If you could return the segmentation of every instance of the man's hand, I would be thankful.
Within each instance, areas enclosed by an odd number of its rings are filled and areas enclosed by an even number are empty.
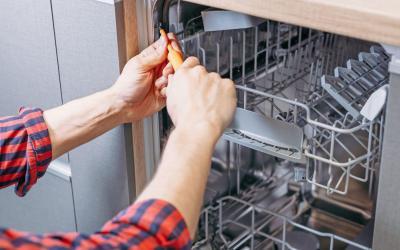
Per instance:
[[[228,79],[222,79],[217,73],[208,73],[199,63],[198,59],[191,57],[184,62],[173,76],[171,74],[166,88],[167,108],[172,120],[176,127],[171,134],[166,145],[161,162],[153,179],[139,197],[139,201],[150,199],[161,199],[169,202],[175,206],[182,214],[192,237],[194,237],[196,230],[210,167],[214,146],[222,132],[232,119],[236,104],[236,94],[233,82]]]
[[[52,155],[54,159],[74,148],[86,142],[123,123],[131,122],[139,120],[156,112],[165,106],[165,97],[162,96],[159,89],[164,87],[167,83],[167,77],[174,72],[172,66],[166,63],[167,53],[166,43],[161,39],[146,49],[127,63],[116,83],[111,87],[103,91],[78,99],[72,101],[44,112],[44,118],[48,128],[52,145]],[[180,49],[173,34],[168,34],[173,47],[178,50]]]
[[[229,79],[223,79],[216,73],[208,73],[204,67],[199,65],[199,60],[194,57],[190,57],[184,62],[174,75],[169,77],[168,86],[166,90],[167,100],[167,109],[175,126],[179,129],[184,127],[195,133],[200,129],[209,129],[208,133],[212,133],[217,139],[221,134],[225,128],[231,122],[236,105],[236,94],[233,82]]]
[[[172,65],[166,63],[167,55],[167,42],[161,38],[129,61],[125,66],[120,76],[114,85],[110,89],[114,94],[119,105],[122,105],[123,118],[124,122],[130,122],[139,120],[152,114],[162,109],[165,105],[165,97],[160,94],[160,89],[164,87],[168,81],[168,76],[174,72]],[[180,50],[175,36],[171,32],[168,36],[174,48]]]

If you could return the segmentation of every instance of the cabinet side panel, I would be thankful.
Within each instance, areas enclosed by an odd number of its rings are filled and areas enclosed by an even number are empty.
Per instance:
[[[400,75],[396,74],[391,74],[390,87],[387,108],[387,113],[383,146],[382,164],[380,169],[379,184],[377,202],[374,234],[373,245],[373,249],[397,249],[400,244],[400,238],[398,237],[400,230],[400,217],[399,213],[400,209],[399,195],[400,165],[399,155],[400,143],[400,114],[399,110],[400,106]]]
[[[111,86],[118,77],[120,69],[120,61],[118,51],[118,40],[116,16],[116,6],[113,4],[90,0],[83,1],[79,0],[66,1],[62,0],[53,0],[54,20],[59,61],[62,90],[64,100],[68,101],[91,94]],[[99,229],[104,223],[115,215],[122,209],[129,205],[129,184],[127,171],[129,159],[125,144],[124,126],[119,126],[96,139],[70,152],[70,162],[72,170],[72,180],[78,229],[82,232],[92,232]]]
[[[23,1],[4,0],[0,2],[0,116],[16,114],[21,106],[42,108],[47,109],[62,104],[57,62],[51,7],[50,0],[27,0]],[[14,194],[14,185],[0,191],[0,225],[38,233],[54,231],[75,231],[74,212],[70,182],[46,173],[23,199]],[[58,159],[64,162],[68,161],[67,154]]]
[[[44,109],[56,106],[61,104],[61,94],[59,84],[56,53],[55,46],[50,2],[47,0],[33,0],[21,1],[5,0],[0,2],[0,105],[0,116],[16,114],[20,106],[27,106],[40,107]]]

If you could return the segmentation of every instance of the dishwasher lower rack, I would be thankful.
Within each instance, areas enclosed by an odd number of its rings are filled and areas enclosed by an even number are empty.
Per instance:
[[[362,239],[365,229],[371,222],[372,208],[367,206],[363,208],[355,203],[349,202],[341,196],[335,196],[314,192],[309,184],[293,180],[295,173],[291,170],[299,164],[282,160],[254,151],[242,146],[226,143],[221,140],[213,159],[212,169],[207,184],[207,190],[204,196],[204,205],[194,243],[192,249],[299,249],[348,249],[345,247],[355,247],[350,249],[369,249],[369,242]],[[235,152],[224,157],[218,152],[223,152],[225,147],[231,147]],[[370,200],[365,194],[362,199],[356,198],[363,204]]]
[[[261,206],[233,196],[226,196],[221,198],[217,201],[217,205],[204,208],[200,217],[201,231],[197,233],[201,235],[194,244],[192,249],[252,249],[287,249],[294,250],[343,249],[350,246],[354,249],[366,250],[370,250],[371,248],[332,233],[327,233],[310,227],[297,222],[301,215],[301,211],[296,214],[292,210],[295,196],[289,197],[288,202],[281,207],[278,212],[269,210]]]

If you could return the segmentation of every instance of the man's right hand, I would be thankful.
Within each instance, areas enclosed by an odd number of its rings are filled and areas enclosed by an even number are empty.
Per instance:
[[[208,73],[204,67],[199,65],[199,60],[194,57],[188,57],[174,75],[170,75],[168,82],[168,87],[166,88],[167,108],[169,114],[176,128],[180,128],[187,129],[196,133],[200,130],[206,129],[208,134],[213,135],[218,139],[224,130],[230,123],[233,117],[237,101],[234,83],[229,79],[223,79],[216,73]]]
[[[168,84],[165,90],[167,110],[175,126],[174,130],[170,135],[164,151],[161,162],[153,179],[142,193],[138,199],[140,201],[151,199],[161,199],[169,202],[177,208],[182,215],[192,237],[194,237],[196,230],[207,181],[211,164],[211,160],[215,145],[225,128],[231,121],[235,110],[236,102],[235,86],[231,80],[222,78],[216,73],[208,73],[205,68],[199,65],[199,60],[191,56],[181,65],[174,75],[169,75]]]

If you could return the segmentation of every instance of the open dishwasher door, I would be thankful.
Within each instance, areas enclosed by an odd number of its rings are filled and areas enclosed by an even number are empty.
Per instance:
[[[361,111],[371,95],[388,83],[388,64],[391,56],[379,45],[312,29],[269,20],[254,23],[251,27],[223,30],[205,31],[203,13],[217,10],[211,7],[175,0],[147,1],[151,9],[150,38],[157,38],[160,25],[177,34],[185,55],[198,57],[207,70],[216,72],[233,80],[237,87],[238,107],[234,121],[217,144],[213,160],[197,234],[193,245],[193,249],[371,249],[372,230],[367,230],[373,222],[378,172],[380,163],[385,117],[385,108],[370,120],[363,116]],[[165,110],[158,115],[159,141],[162,146],[172,125]]]

